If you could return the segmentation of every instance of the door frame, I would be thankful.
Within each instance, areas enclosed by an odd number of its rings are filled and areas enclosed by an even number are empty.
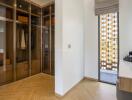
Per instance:
[[[98,16],[98,81],[104,83],[108,84],[117,85],[109,82],[105,82],[100,80],[100,16]],[[117,29],[118,33],[118,50],[117,48],[118,52],[118,57],[117,60],[118,58],[117,69],[117,80],[119,77],[119,70],[120,56],[120,40],[119,27],[119,12],[117,12],[117,19],[118,23],[117,21],[118,25],[118,31]]]

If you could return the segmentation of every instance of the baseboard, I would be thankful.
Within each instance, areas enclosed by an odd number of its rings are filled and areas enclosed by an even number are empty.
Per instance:
[[[55,96],[58,98],[62,98],[63,96],[57,93],[55,93]]]
[[[63,96],[56,93],[55,94],[56,97],[59,98],[65,97],[67,94],[73,90],[75,89],[73,88],[75,88],[85,79],[92,81],[98,82],[98,79],[96,79],[88,77],[85,77],[81,80],[74,86],[66,93],[63,95]]]
[[[86,79],[91,81],[95,81],[98,82],[98,79],[93,78],[89,77],[83,77]]]
[[[55,93],[55,96],[59,98],[65,97],[68,93],[69,94],[73,89],[74,91],[74,87],[75,88],[86,78],[81,79],[75,86],[74,86],[67,92],[63,95],[64,96],[57,94],[59,93]]]

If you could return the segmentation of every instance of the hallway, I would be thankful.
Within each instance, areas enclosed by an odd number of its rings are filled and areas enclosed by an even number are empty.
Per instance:
[[[85,79],[81,82],[75,87],[67,94],[63,97],[59,97],[55,96],[54,91],[54,77],[42,73],[31,77],[27,78],[24,79],[10,84],[6,85],[0,87],[0,100],[107,100],[116,100],[116,91],[115,86],[111,85],[107,85],[107,84],[90,81],[86,79]]]

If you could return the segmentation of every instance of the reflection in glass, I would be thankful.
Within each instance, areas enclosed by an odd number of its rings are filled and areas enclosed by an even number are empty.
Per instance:
[[[5,6],[0,6],[0,19],[3,20],[8,20],[6,19],[10,20],[8,19],[13,19],[13,9],[4,7]]]
[[[12,8],[1,5],[0,6],[0,85],[2,85],[10,82],[13,81],[13,10]],[[2,4],[6,3],[8,5],[12,5],[11,1],[13,0],[1,0],[0,3],[4,3]]]
[[[29,76],[29,14],[19,10],[17,10],[17,14],[16,19],[17,19],[16,24],[16,63],[17,61],[16,68],[16,76],[17,80],[20,79],[24,78]]]
[[[41,65],[40,67],[41,61],[41,26],[40,22],[41,18],[40,16],[36,16],[32,15],[31,18],[31,74],[33,75],[39,73],[40,73],[41,69]]]
[[[5,4],[9,6],[13,6],[14,0],[0,0],[0,3]]]
[[[49,74],[51,74],[50,61],[50,39],[49,41],[50,37],[50,22],[49,24],[50,19],[49,16],[45,17],[44,20],[43,25],[44,23],[43,32],[43,42],[42,40],[43,44],[43,72]]]
[[[37,7],[33,5],[31,5],[31,74],[33,75],[39,73],[40,73],[41,69],[41,8]]]
[[[29,3],[28,3],[24,0],[17,0],[17,10],[22,10],[28,12],[29,12]]]
[[[43,9],[43,35],[42,33],[43,37],[42,41],[43,47],[43,72],[49,74],[54,75],[54,48],[55,50],[54,45],[54,32],[55,34],[54,30],[54,26],[55,22],[54,17],[54,4],[49,6],[48,6],[44,8]]]
[[[8,22],[0,20],[0,85],[8,83],[12,81],[13,79],[13,30],[11,29],[13,29],[12,25],[13,27],[13,22]]]

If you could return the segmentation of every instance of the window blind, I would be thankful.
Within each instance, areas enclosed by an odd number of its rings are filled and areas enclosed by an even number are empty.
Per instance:
[[[95,15],[99,15],[104,14],[118,12],[119,10],[119,0],[95,0]]]

